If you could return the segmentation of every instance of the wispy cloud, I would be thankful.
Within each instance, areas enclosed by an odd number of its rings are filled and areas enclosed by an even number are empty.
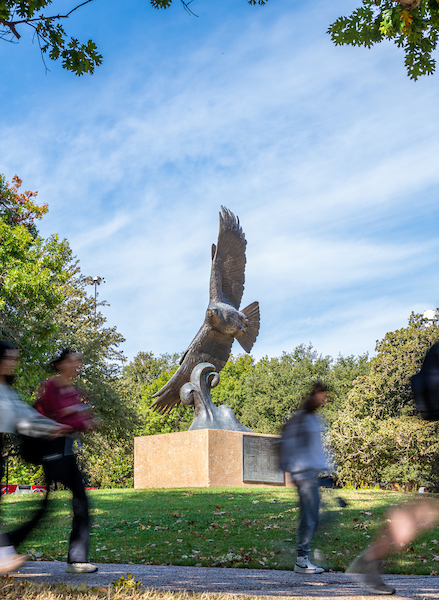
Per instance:
[[[433,301],[437,236],[418,219],[419,214],[437,215],[434,191],[439,183],[436,154],[439,124],[438,82],[433,78],[415,84],[406,78],[399,52],[388,44],[370,51],[332,46],[324,31],[335,15],[333,5],[289,2],[263,12],[228,14],[228,8],[214,7],[219,17],[204,30],[195,21],[183,27],[176,12],[163,39],[164,21],[149,22],[148,53],[143,52],[140,31],[130,35],[131,45],[118,46],[119,62],[87,82],[61,79],[55,95],[41,88],[28,112],[17,119],[16,107],[8,101],[0,121],[4,151],[0,156],[0,166],[9,178],[16,172],[50,204],[50,212],[41,227],[46,234],[55,231],[68,238],[86,273],[104,275],[109,282],[99,292],[111,302],[105,313],[127,338],[126,349],[130,356],[142,349],[159,352],[184,350],[203,320],[207,301],[211,243],[217,240],[217,213],[222,203],[239,215],[249,242],[245,302],[261,301],[262,329],[255,350],[257,356],[291,349],[290,344],[312,341],[318,349],[331,354],[372,351],[377,338],[406,319],[412,307]],[[350,4],[342,1],[336,12]]]

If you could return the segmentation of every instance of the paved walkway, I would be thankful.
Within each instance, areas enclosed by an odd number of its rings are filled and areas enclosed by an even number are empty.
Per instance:
[[[65,573],[65,563],[55,561],[51,562],[36,561],[27,563],[13,576],[38,582],[78,584],[85,583],[94,587],[108,587],[114,580],[131,573],[147,588],[176,591],[225,593],[258,596],[276,596],[299,597],[303,599],[321,600],[331,598],[356,599],[376,598],[353,582],[343,573],[327,573],[311,576],[296,574],[292,571],[239,569],[204,567],[187,567],[116,564],[100,564],[98,573],[82,575]],[[419,576],[385,575],[385,582],[396,588],[397,593],[391,597],[395,600],[409,598],[422,600],[439,599],[439,577]]]

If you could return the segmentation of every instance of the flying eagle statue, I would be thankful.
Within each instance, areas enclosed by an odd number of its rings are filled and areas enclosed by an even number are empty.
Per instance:
[[[210,363],[218,371],[222,370],[228,360],[235,337],[246,352],[250,352],[259,333],[260,321],[259,305],[257,301],[239,311],[244,288],[246,259],[245,252],[247,243],[238,218],[227,208],[221,206],[219,234],[217,245],[212,244],[212,263],[210,281],[210,299],[203,324],[181,359],[179,368],[168,382],[152,396],[156,399],[151,406],[155,411],[162,413],[168,412],[181,403],[180,390],[190,380],[193,369],[201,363]]]

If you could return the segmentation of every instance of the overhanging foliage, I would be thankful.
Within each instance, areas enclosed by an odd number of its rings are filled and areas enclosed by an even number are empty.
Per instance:
[[[354,10],[350,16],[337,19],[327,30],[336,45],[364,46],[368,48],[375,44],[387,39],[393,41],[398,47],[402,48],[405,54],[405,63],[409,77],[416,80],[422,75],[430,75],[435,71],[436,63],[432,53],[437,49],[439,24],[439,5],[438,0],[362,0],[362,6]]]

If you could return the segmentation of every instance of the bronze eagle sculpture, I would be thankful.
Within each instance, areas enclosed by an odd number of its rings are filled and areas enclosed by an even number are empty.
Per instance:
[[[152,397],[156,399],[150,407],[160,413],[168,412],[180,404],[180,388],[190,380],[191,372],[199,363],[212,363],[218,372],[223,369],[229,357],[234,339],[236,338],[244,350],[249,353],[259,333],[260,321],[259,305],[256,301],[240,311],[239,308],[244,289],[246,256],[245,252],[247,243],[238,218],[229,210],[222,206],[219,216],[220,222],[218,241],[216,246],[212,243],[212,263],[210,281],[210,299],[203,324],[181,359],[179,368],[168,382],[157,392]]]

